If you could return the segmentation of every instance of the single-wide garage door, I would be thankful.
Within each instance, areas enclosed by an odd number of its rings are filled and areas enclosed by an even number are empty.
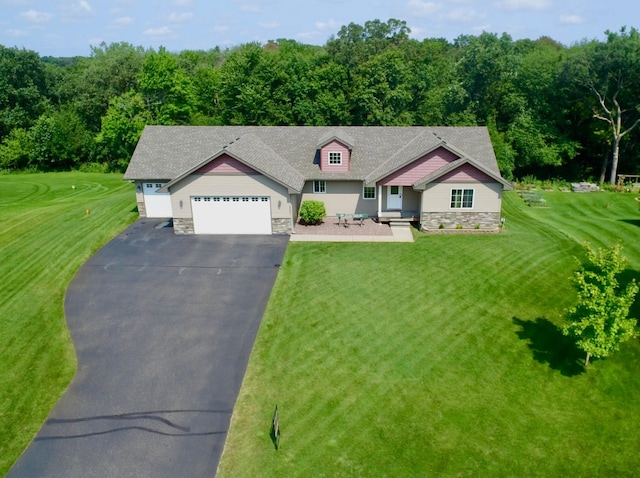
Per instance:
[[[196,234],[272,234],[270,197],[261,196],[197,196],[191,198],[192,211],[194,224],[194,230]]]
[[[146,213],[146,217],[151,218],[169,218],[173,216],[171,204],[171,198],[169,193],[158,193],[157,190],[166,184],[164,183],[148,183],[144,182],[143,187],[144,198]]]

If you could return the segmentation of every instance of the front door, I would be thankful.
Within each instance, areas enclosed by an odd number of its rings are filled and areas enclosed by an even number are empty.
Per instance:
[[[402,210],[402,186],[387,186],[387,209],[392,210]]]

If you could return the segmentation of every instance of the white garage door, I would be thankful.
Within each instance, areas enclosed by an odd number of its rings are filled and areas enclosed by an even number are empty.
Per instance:
[[[154,182],[152,183],[143,183],[143,190],[146,213],[146,217],[151,218],[169,218],[173,216],[171,206],[170,193],[159,193],[156,191],[166,183],[158,183]]]
[[[271,209],[269,197],[241,196],[200,196],[191,198],[195,234],[271,234]]]

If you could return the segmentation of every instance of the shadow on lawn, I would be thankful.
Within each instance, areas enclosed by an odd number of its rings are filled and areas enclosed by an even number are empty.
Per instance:
[[[540,363],[549,365],[552,369],[561,371],[562,375],[571,377],[586,372],[583,365],[584,355],[569,338],[563,335],[561,330],[558,326],[547,319],[539,317],[532,321],[528,321],[513,317],[513,323],[521,328],[516,333],[520,339],[528,341],[528,345],[533,354],[533,358]]]
[[[640,220],[636,219],[620,219],[621,222],[624,222],[635,226],[640,227]]]

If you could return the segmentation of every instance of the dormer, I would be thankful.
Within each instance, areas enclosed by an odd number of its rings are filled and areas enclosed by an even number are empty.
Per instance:
[[[350,170],[351,151],[353,150],[353,140],[349,135],[339,130],[332,130],[321,138],[318,145],[320,170],[324,172],[346,172]]]

